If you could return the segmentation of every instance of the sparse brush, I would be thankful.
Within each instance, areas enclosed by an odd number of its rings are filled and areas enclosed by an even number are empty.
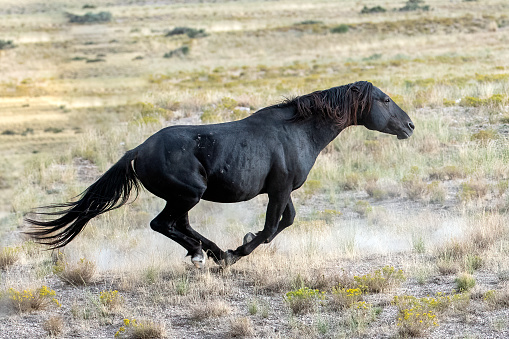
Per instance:
[[[398,270],[391,266],[386,266],[381,269],[376,270],[372,273],[361,276],[354,276],[354,279],[358,287],[364,291],[378,293],[386,291],[391,288],[399,285],[407,279],[401,269]]]
[[[350,329],[350,331],[359,335],[363,335],[367,326],[376,319],[376,315],[380,313],[380,309],[375,308],[370,304],[364,301],[359,301],[354,303],[348,308],[345,320],[347,325]]]
[[[3,50],[12,48],[17,47],[13,44],[12,40],[4,40],[0,39],[0,50]]]
[[[175,27],[175,28],[165,34],[166,37],[178,35],[186,35],[190,38],[197,38],[204,37],[208,36],[204,29],[198,29],[187,27]]]
[[[406,337],[420,337],[426,333],[434,326],[438,326],[438,323],[436,319],[436,315],[431,311],[426,311],[418,307],[413,308],[400,310],[399,315],[397,320],[398,332],[401,336]]]
[[[246,337],[253,336],[255,332],[251,320],[247,317],[239,317],[241,318],[236,318],[230,321],[230,330],[229,334],[233,337]]]
[[[99,294],[99,299],[102,305],[106,307],[109,310],[114,310],[120,307],[123,303],[124,302],[124,298],[120,295],[119,294],[117,290],[108,290],[106,291],[101,291]]]
[[[481,268],[483,264],[483,260],[480,256],[472,254],[468,254],[465,258],[465,267],[466,271],[470,274],[472,274],[477,270]]]
[[[179,57],[181,58],[188,55],[190,51],[190,47],[187,45],[185,45],[178,48],[164,54],[163,57],[166,58]]]
[[[57,263],[53,268],[53,273],[59,277],[63,281],[69,284],[74,285],[85,285],[89,284],[92,280],[95,274],[96,267],[95,263],[85,259],[86,258],[81,258],[77,263],[73,264],[67,262],[61,257]]]
[[[403,186],[408,196],[412,200],[418,200],[423,199],[427,192],[428,185],[424,182],[420,176],[418,167],[414,166],[409,173],[408,173],[402,178]]]
[[[506,285],[504,289],[498,290],[490,290],[485,293],[483,297],[483,300],[492,308],[508,308],[509,306],[509,285]]]
[[[395,296],[392,302],[398,309],[398,315],[397,320],[398,332],[401,336],[410,337],[422,336],[435,326],[438,326],[438,315],[442,314],[448,310],[464,310],[468,307],[470,300],[470,295],[466,293],[447,295],[439,291],[435,296],[419,298],[409,295]]]
[[[358,213],[361,217],[364,217],[370,214],[373,210],[373,208],[369,202],[365,200],[358,200],[355,204],[353,208],[354,211]]]
[[[333,33],[341,33],[339,34],[347,33],[349,30],[349,26],[346,24],[341,24],[339,25],[334,27],[330,29],[330,32]]]
[[[365,6],[364,6],[360,13],[363,14],[379,13],[383,13],[386,12],[386,9],[380,6],[369,7]]]
[[[219,300],[206,300],[202,302],[195,304],[191,306],[191,318],[195,320],[203,320],[212,317],[219,317],[227,315],[231,312],[231,307],[223,301]]]
[[[443,185],[440,181],[434,181],[427,185],[426,189],[429,201],[432,203],[442,203],[445,201],[447,192]]]
[[[144,319],[139,320],[135,319],[130,319],[126,318],[123,322],[124,323],[114,335],[115,338],[126,339],[157,339],[166,337],[166,332],[165,327],[161,324],[156,323],[150,320]]]
[[[42,326],[45,331],[51,336],[59,336],[63,331],[64,325],[64,321],[62,317],[60,316],[50,316],[48,319],[43,322]]]
[[[467,273],[461,273],[455,280],[456,285],[457,289],[461,292],[465,292],[468,291],[476,285],[476,281],[474,277],[471,275]]]
[[[449,259],[439,259],[437,262],[437,268],[440,274],[443,275],[448,275],[455,274],[459,271],[460,267],[460,266],[456,261]]]
[[[104,12],[94,13],[89,12],[83,15],[77,15],[70,13],[66,13],[70,23],[88,24],[91,23],[99,23],[110,22],[112,19],[112,15],[110,12],[102,11]]]
[[[317,289],[312,289],[305,287],[296,290],[287,292],[284,298],[285,301],[290,308],[293,314],[304,314],[309,312],[313,310],[317,305],[319,301],[325,299],[325,292],[321,292]]]
[[[346,288],[338,286],[333,288],[330,298],[328,298],[328,303],[332,309],[337,310],[341,310],[349,307],[355,303],[362,300],[363,296],[363,292],[362,292],[361,288]]]
[[[6,303],[8,307],[9,307],[15,311],[21,313],[45,309],[51,305],[61,306],[59,302],[55,297],[57,293],[44,285],[36,290],[29,289],[21,291],[11,288],[6,292],[1,294],[2,303]]]
[[[15,247],[4,247],[0,252],[0,269],[5,269],[14,264],[19,258],[19,248]]]
[[[372,181],[366,183],[365,189],[367,194],[374,199],[378,201],[385,199],[388,195],[388,192],[381,188],[376,182]]]

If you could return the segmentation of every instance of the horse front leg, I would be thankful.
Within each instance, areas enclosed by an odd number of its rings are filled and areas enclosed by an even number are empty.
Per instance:
[[[278,224],[276,232],[269,237],[270,238],[264,242],[269,243],[282,231],[289,226],[293,224],[296,213],[291,197],[290,197],[282,215],[282,217]],[[248,232],[244,237],[243,243],[245,244],[251,241],[255,236],[252,232]]]
[[[224,263],[226,266],[234,264],[237,261],[242,257],[248,255],[262,243],[270,241],[277,232],[280,219],[290,200],[290,193],[286,194],[269,195],[269,201],[267,206],[267,210],[265,224],[263,229],[250,239],[243,239],[245,240],[244,244],[240,246],[235,250],[228,250],[226,253],[226,257]],[[292,208],[293,210],[293,203]]]

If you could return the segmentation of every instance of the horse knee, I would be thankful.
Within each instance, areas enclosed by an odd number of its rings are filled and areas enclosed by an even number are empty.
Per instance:
[[[150,225],[151,229],[159,233],[163,233],[163,234],[171,232],[173,229],[174,222],[163,222],[160,220],[159,220],[156,218],[150,222]]]

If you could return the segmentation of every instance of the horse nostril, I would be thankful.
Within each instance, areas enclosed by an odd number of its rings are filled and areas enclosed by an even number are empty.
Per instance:
[[[414,126],[413,122],[409,122],[408,125],[408,127],[412,130],[414,130],[415,126]]]

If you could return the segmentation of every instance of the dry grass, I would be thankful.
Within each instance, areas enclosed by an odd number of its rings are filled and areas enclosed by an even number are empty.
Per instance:
[[[47,332],[49,336],[59,337],[58,336],[63,333],[64,327],[64,321],[62,317],[60,316],[50,316],[42,325],[43,329]]]
[[[221,317],[230,314],[232,310],[230,306],[222,300],[218,299],[214,299],[212,300],[206,300],[202,302],[199,302],[191,306],[191,318],[195,320],[202,320],[213,317]]]
[[[152,339],[165,338],[167,337],[167,333],[166,329],[163,325],[148,319],[124,319],[124,326],[121,326],[115,335],[115,338],[128,339]]]
[[[95,275],[96,269],[96,265],[91,261],[82,258],[75,263],[70,263],[62,260],[60,257],[59,260],[53,269],[54,273],[63,281],[68,284],[77,286],[82,285],[87,285],[91,283]]]
[[[253,336],[255,332],[254,329],[253,325],[251,321],[248,317],[239,317],[241,318],[236,318],[231,320],[230,323],[230,329],[229,334],[233,337],[248,337]]]
[[[2,248],[0,252],[0,269],[6,269],[18,261],[19,257],[19,250],[18,248],[10,247],[5,247],[7,248]]]

